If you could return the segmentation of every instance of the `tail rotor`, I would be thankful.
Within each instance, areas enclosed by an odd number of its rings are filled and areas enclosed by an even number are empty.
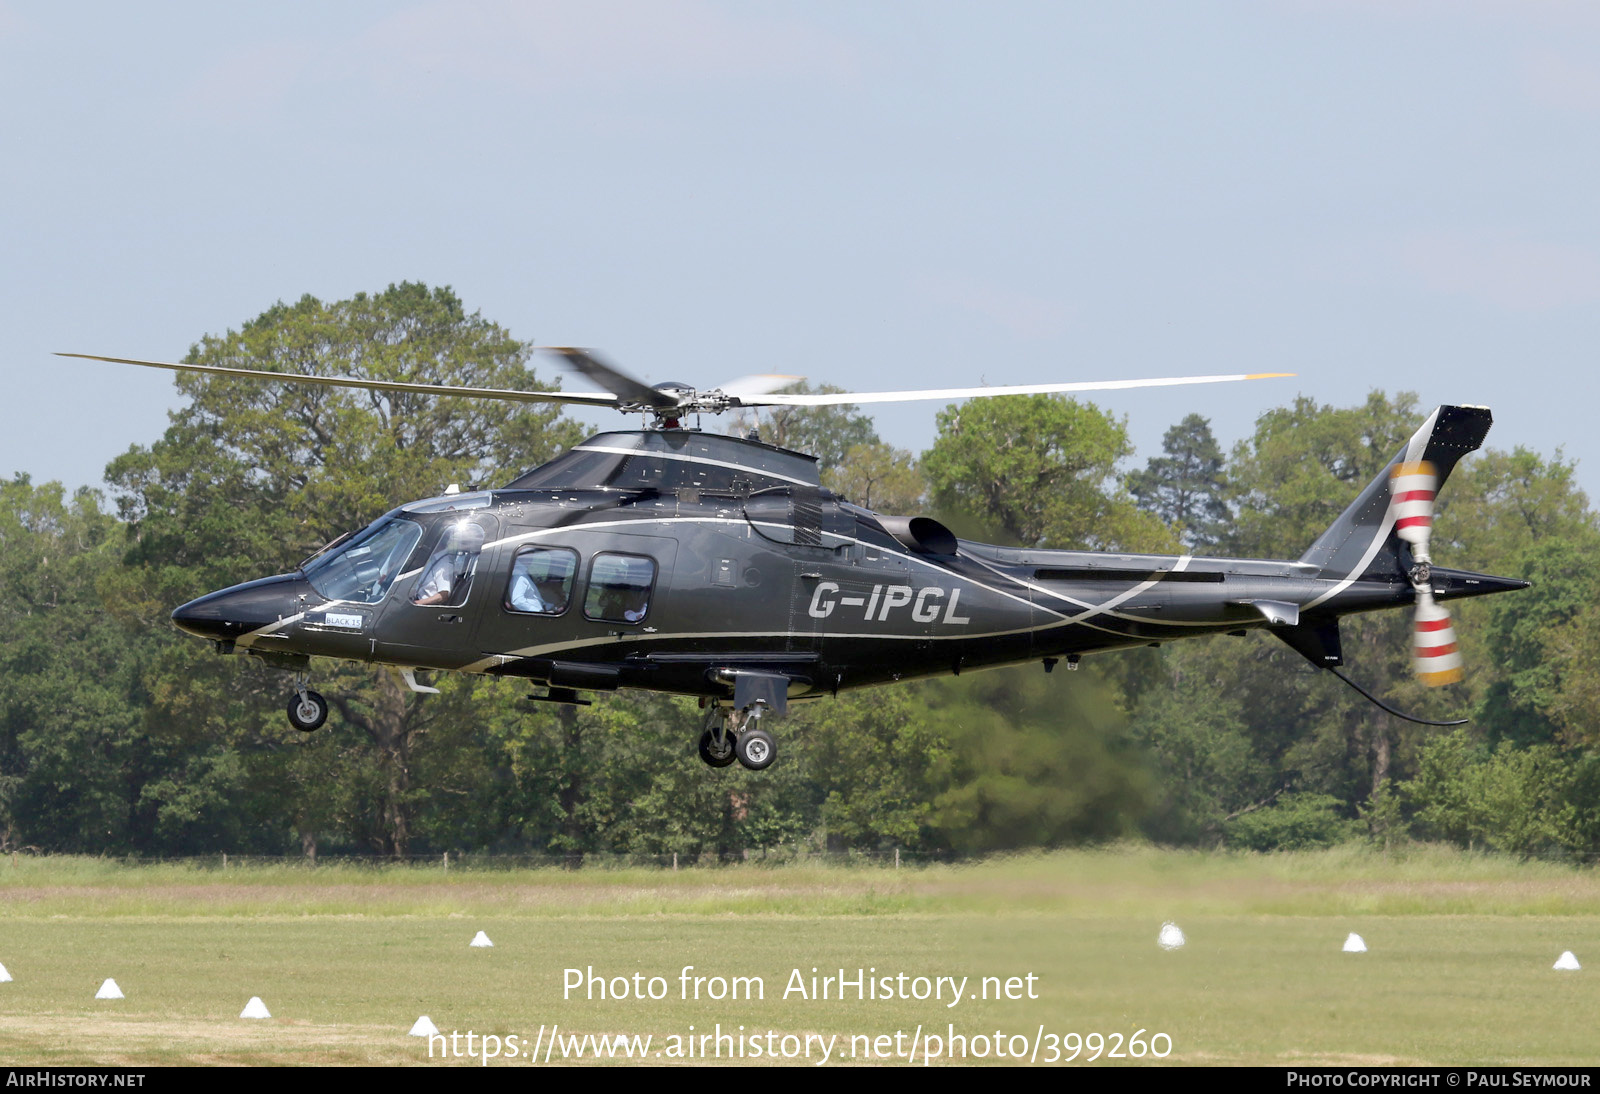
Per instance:
[[[1436,602],[1431,589],[1432,561],[1429,551],[1438,478],[1433,465],[1427,461],[1396,463],[1391,472],[1391,503],[1395,517],[1395,535],[1410,545],[1413,563],[1408,575],[1416,597],[1413,634],[1413,669],[1419,680],[1431,688],[1458,682],[1463,678],[1462,661],[1449,611]]]

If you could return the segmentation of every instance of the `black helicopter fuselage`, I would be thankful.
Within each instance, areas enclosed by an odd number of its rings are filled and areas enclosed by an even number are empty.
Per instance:
[[[1303,558],[1296,561],[1102,553],[1001,547],[960,540],[932,519],[884,517],[841,500],[819,485],[815,459],[751,440],[684,430],[603,433],[501,489],[443,496],[399,508],[287,574],[225,589],[180,606],[173,619],[185,630],[284,667],[304,670],[312,656],[382,663],[404,670],[451,670],[525,678],[564,698],[586,691],[638,688],[702,697],[708,704],[783,712],[788,702],[907,679],[1024,662],[1074,663],[1082,654],[1217,633],[1267,627],[1317,665],[1341,664],[1337,620],[1343,614],[1411,604],[1414,599],[1412,561],[1394,535],[1387,477],[1380,476]],[[1486,409],[1443,407],[1395,459],[1431,459],[1445,476],[1458,457],[1478,446],[1490,420]],[[1432,595],[1441,600],[1523,587],[1524,582],[1432,567]]]

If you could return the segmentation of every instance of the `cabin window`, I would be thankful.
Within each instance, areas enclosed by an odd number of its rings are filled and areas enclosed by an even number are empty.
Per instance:
[[[610,553],[599,553],[592,560],[584,606],[584,615],[591,620],[622,623],[638,623],[647,615],[657,571],[656,561],[648,557]]]
[[[525,547],[518,552],[513,561],[504,607],[509,612],[553,615],[563,614],[568,608],[578,561],[577,553],[567,549],[540,547]]]

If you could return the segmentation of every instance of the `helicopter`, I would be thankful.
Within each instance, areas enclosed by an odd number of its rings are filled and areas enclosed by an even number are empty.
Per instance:
[[[430,394],[603,406],[645,416],[645,428],[601,433],[498,488],[459,490],[402,505],[325,546],[288,573],[248,581],[194,599],[171,612],[174,625],[226,654],[245,654],[294,675],[286,712],[293,728],[312,733],[326,722],[329,702],[309,686],[312,656],[385,664],[415,693],[438,693],[416,673],[443,670],[522,679],[543,690],[532,701],[587,706],[581,694],[638,688],[695,697],[706,712],[697,751],[709,767],[769,768],[779,751],[768,725],[798,703],[898,681],[1024,663],[1075,670],[1084,655],[1209,635],[1265,629],[1393,715],[1429,724],[1386,705],[1341,673],[1340,616],[1411,605],[1414,612],[1413,666],[1421,681],[1435,687],[1461,679],[1461,658],[1445,601],[1525,588],[1529,582],[1435,566],[1429,552],[1435,496],[1458,461],[1481,445],[1493,420],[1488,407],[1441,405],[1305,553],[1296,560],[1106,553],[992,545],[961,539],[934,517],[875,514],[821,487],[816,457],[743,437],[688,428],[686,418],[746,408],[969,398],[1242,381],[1290,374],[1252,374],[869,393],[786,394],[793,377],[753,376],[702,391],[676,381],[649,386],[583,349],[551,348],[601,392],[527,391],[367,380],[75,354],[91,360],[273,381]]]

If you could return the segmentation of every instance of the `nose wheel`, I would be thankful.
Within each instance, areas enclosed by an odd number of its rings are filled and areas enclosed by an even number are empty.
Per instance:
[[[757,707],[745,714],[713,708],[709,713],[698,746],[700,759],[712,768],[724,768],[737,761],[750,770],[764,770],[776,760],[776,743],[773,735],[758,724],[761,707]]]
[[[296,693],[290,697],[287,709],[288,718],[292,726],[297,730],[304,733],[310,733],[321,727],[325,722],[329,712],[328,702],[320,694],[307,688],[303,681],[296,680]]]
[[[735,749],[739,763],[751,770],[762,770],[771,765],[776,757],[776,747],[775,740],[769,732],[757,725],[751,724],[736,738]]]

